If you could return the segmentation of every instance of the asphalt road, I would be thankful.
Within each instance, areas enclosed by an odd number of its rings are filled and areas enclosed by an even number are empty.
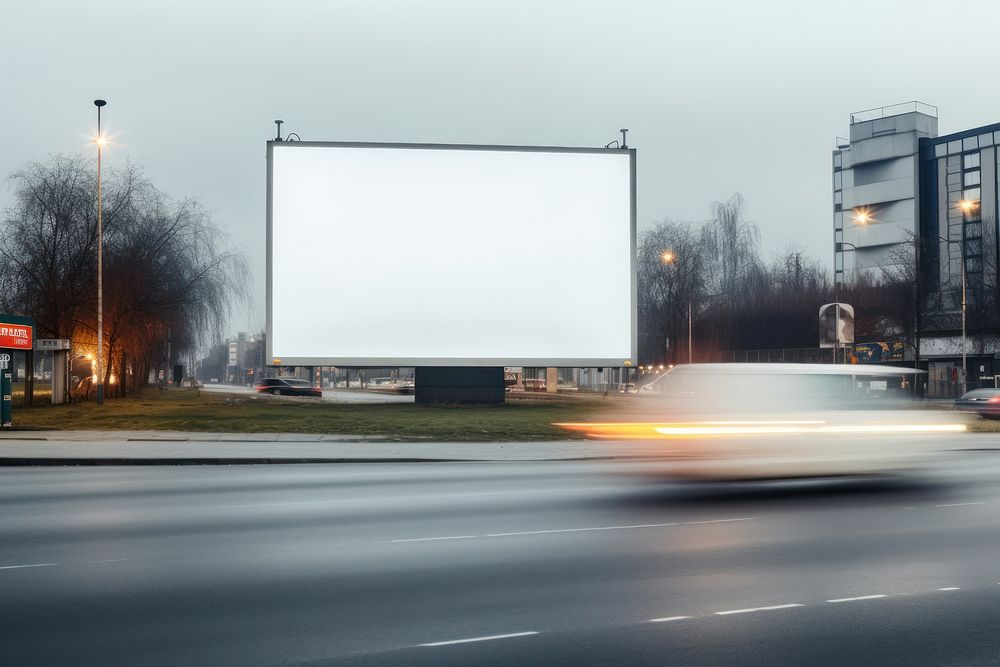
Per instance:
[[[959,452],[932,472],[902,479],[719,485],[670,483],[656,478],[654,463],[496,463],[0,469],[0,659],[3,664],[256,664],[260,663],[415,664],[646,664],[998,663],[1000,653],[1000,453]]]

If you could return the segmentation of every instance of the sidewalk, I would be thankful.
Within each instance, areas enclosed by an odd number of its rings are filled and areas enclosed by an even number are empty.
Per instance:
[[[379,437],[313,434],[267,433],[249,434],[154,431],[15,431],[0,433],[0,466],[72,465],[211,465],[281,463],[319,463],[529,461],[627,460],[656,458],[664,454],[664,442],[634,440],[624,441],[589,440],[522,442],[398,442]],[[941,439],[941,449],[964,450],[1000,450],[1000,439],[994,433],[961,433]]]
[[[309,463],[382,462],[521,461],[649,458],[660,451],[656,443],[589,441],[499,442],[490,443],[432,442],[398,442],[379,437],[310,434],[270,433],[251,434],[150,431],[25,431],[0,433],[0,466],[27,465],[93,465]]]

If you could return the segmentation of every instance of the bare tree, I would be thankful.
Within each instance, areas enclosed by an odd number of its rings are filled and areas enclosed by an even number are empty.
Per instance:
[[[682,353],[683,342],[687,340],[687,328],[688,304],[697,305],[704,290],[704,257],[700,234],[689,224],[665,221],[643,234],[638,247],[638,267],[639,355],[641,360],[657,360],[673,363],[687,360],[686,353]]]
[[[169,365],[165,350],[169,347],[174,358],[201,342],[220,337],[232,307],[248,297],[248,269],[243,253],[226,247],[226,239],[207,214],[195,201],[173,202],[130,165],[122,169],[104,172],[104,264],[106,384],[114,375],[130,383],[133,391],[144,385],[150,369],[157,364]],[[44,163],[33,163],[11,176],[15,194],[14,205],[5,213],[0,241],[2,300],[3,308],[34,315],[41,335],[72,339],[76,348],[93,350],[96,343],[96,182],[91,164],[79,156],[57,156]]]

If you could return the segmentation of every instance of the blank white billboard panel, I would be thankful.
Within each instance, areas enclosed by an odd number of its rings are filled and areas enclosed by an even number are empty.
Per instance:
[[[276,142],[269,144],[268,246],[268,355],[286,365],[618,365],[634,363],[635,329],[633,151]]]

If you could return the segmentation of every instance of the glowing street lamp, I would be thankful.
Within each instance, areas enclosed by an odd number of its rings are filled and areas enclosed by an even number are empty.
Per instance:
[[[692,363],[693,358],[692,347],[692,310],[690,297],[688,300],[687,306],[688,314],[688,364]],[[672,250],[666,250],[661,255],[661,262],[664,264],[675,264],[676,260],[676,256]],[[663,367],[661,364],[661,371]]]
[[[967,370],[967,284],[965,235],[963,230],[963,239],[952,240],[939,236],[940,241],[950,244],[960,244],[961,262],[960,269],[962,276],[962,300],[961,304],[962,322],[962,388],[963,394],[968,391]],[[966,216],[977,210],[980,204],[980,200],[959,200],[958,206]]]
[[[862,225],[866,225],[875,221],[871,213],[868,209],[857,209],[854,216],[853,220],[855,224]]]
[[[98,405],[102,405],[104,400],[103,357],[103,238],[102,215],[102,191],[101,164],[103,148],[109,143],[101,130],[101,108],[107,104],[105,100],[97,99],[93,102],[97,108],[98,132],[94,142],[97,146],[97,183],[98,187],[97,200],[97,340],[96,363],[96,400]]]

